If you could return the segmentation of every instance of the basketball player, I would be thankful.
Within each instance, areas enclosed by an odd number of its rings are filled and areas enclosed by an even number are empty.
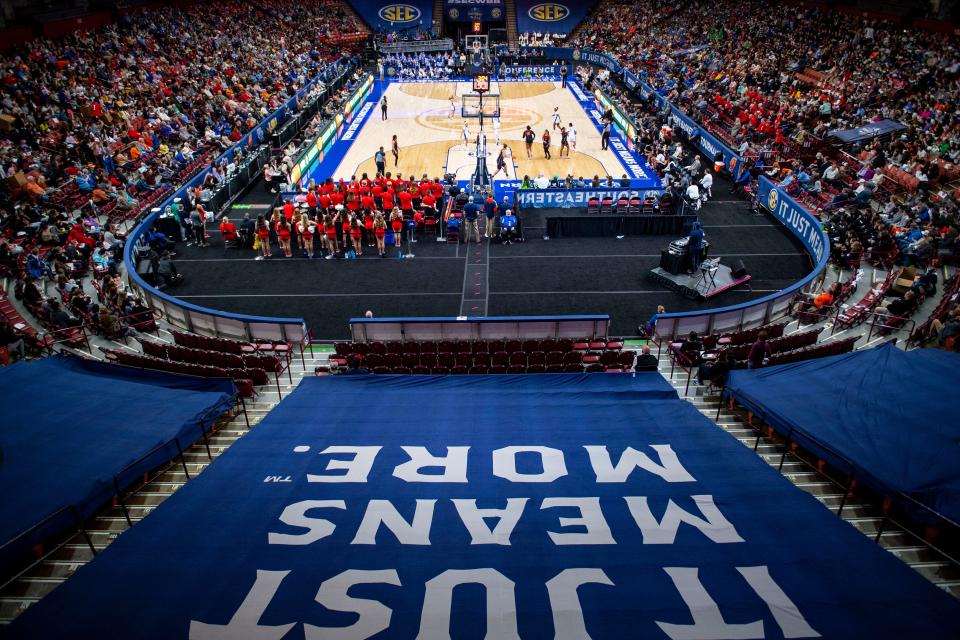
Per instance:
[[[495,143],[498,147],[501,143],[500,132],[500,118],[496,116],[493,120],[493,126],[495,137]]]
[[[450,109],[448,119],[452,119],[456,112],[455,96],[450,96],[449,100],[450,104]]]
[[[508,179],[510,177],[507,163],[510,156],[510,151],[507,144],[503,144],[497,158],[497,169],[491,178],[495,178],[502,170]]]
[[[568,128],[568,139],[570,144],[570,148],[574,151],[576,151],[577,133],[573,123],[569,123]]]
[[[553,130],[560,128],[562,128],[561,123],[561,119],[558,112],[558,107],[554,107],[553,116]]]
[[[569,158],[570,157],[569,134],[567,129],[561,126],[560,136],[561,134],[560,150],[559,155],[561,158],[564,157],[564,150],[566,150],[566,157]]]
[[[464,120],[463,128],[462,130],[462,134],[464,141],[464,148],[467,150],[470,137],[470,131],[468,121]]]
[[[533,144],[536,138],[536,134],[533,131],[529,125],[528,125],[522,135],[525,145],[528,159],[532,159],[532,150]]]
[[[386,96],[383,96],[381,100],[380,106],[381,108],[382,120],[387,120],[388,107],[387,98]]]
[[[397,167],[398,163],[400,147],[399,147],[397,135],[392,135],[392,147],[391,152],[394,158],[395,167]]]

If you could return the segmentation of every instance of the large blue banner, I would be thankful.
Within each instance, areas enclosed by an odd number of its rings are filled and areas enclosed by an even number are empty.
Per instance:
[[[663,193],[663,189],[629,188],[601,188],[599,189],[532,189],[516,191],[516,200],[523,208],[574,208],[585,209],[591,199],[611,198],[615,203],[620,199],[643,198],[649,192]]]
[[[243,439],[76,574],[21,616],[8,631],[10,639],[70,638],[311,640],[372,637],[429,640],[456,638],[524,639],[953,638],[960,636],[960,604],[778,474],[768,464],[681,399],[657,373],[503,376],[337,376],[307,379]]]
[[[428,29],[432,27],[433,4],[428,0],[404,0],[400,2],[384,2],[380,0],[349,0],[357,14],[375,30],[380,31],[397,31],[417,27]]]
[[[573,49],[574,50],[567,49],[569,56],[573,61],[602,66],[614,73],[621,73],[621,65],[614,59],[606,54],[589,50]]]
[[[518,32],[523,33],[555,33],[570,34],[584,17],[595,2],[586,0],[561,0],[553,1],[531,0],[517,0],[516,5]]]
[[[783,190],[767,178],[760,175],[757,196],[757,201],[783,223],[803,244],[812,257],[815,263],[819,263],[823,258],[829,246],[829,241],[819,220]]]
[[[631,179],[643,181],[639,184],[644,188],[661,188],[661,180],[654,170],[647,164],[645,159],[634,149],[632,141],[624,136],[625,132],[618,128],[614,128],[610,135],[609,147],[626,169]],[[577,101],[591,119],[595,128],[599,133],[603,128],[602,114],[598,106],[598,98],[587,93],[577,79],[569,79],[567,85]]]
[[[712,161],[716,159],[718,154],[722,155],[725,168],[735,178],[739,176],[744,167],[739,155],[726,146],[675,107],[671,107],[671,120],[674,126],[682,130],[689,136],[697,135],[696,144],[697,148]]]
[[[872,122],[862,126],[848,129],[836,129],[828,132],[828,136],[837,138],[844,144],[851,144],[864,142],[877,137],[887,136],[907,128],[907,126],[897,121],[889,119],[883,119],[883,120]]]

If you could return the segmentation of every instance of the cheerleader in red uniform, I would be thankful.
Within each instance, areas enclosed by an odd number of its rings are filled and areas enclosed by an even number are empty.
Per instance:
[[[368,247],[373,247],[375,242],[374,237],[374,214],[372,210],[368,209],[365,214],[364,221],[364,229]]]
[[[332,216],[328,213],[324,219],[324,232],[326,239],[326,245],[328,253],[326,259],[332,259],[338,250],[337,241],[337,229]]]
[[[285,257],[291,258],[293,256],[291,248],[291,238],[292,230],[290,224],[285,217],[281,217],[276,227],[276,231],[278,239],[278,243],[284,252]]]
[[[314,259],[314,233],[316,229],[312,221],[308,218],[307,214],[302,214],[299,222],[297,226],[297,230],[301,239],[301,244],[308,259]]]
[[[348,211],[342,210],[340,213],[340,223],[343,249],[345,254],[349,253],[351,249],[355,250],[355,247],[352,247],[351,237],[352,217]]]
[[[363,228],[360,225],[358,218],[353,218],[350,230],[350,235],[356,255],[361,257],[363,244],[362,239]]]
[[[375,216],[374,229],[378,253],[381,257],[385,257],[385,241],[386,223],[383,215],[379,213]]]
[[[395,207],[391,214],[391,229],[393,230],[395,238],[395,246],[399,248],[401,245],[401,236],[403,225],[403,218],[401,210]]]
[[[270,229],[266,219],[263,215],[259,215],[257,220],[256,227],[256,231],[260,247],[263,255],[257,258],[259,260],[271,257],[270,240]]]

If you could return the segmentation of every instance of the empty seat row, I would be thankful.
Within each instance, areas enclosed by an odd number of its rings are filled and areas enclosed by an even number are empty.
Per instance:
[[[659,203],[653,200],[642,200],[638,198],[626,199],[619,199],[616,203],[610,198],[599,200],[594,198],[587,201],[587,213],[591,215],[652,215],[657,214],[668,215],[673,213],[673,201],[668,198],[661,199]]]
[[[606,366],[599,363],[585,365],[581,364],[537,365],[476,365],[472,366],[458,365],[451,367],[438,366],[432,367],[420,365],[413,367],[401,366],[397,367],[377,366],[372,369],[373,374],[457,375],[514,374],[558,373],[581,373],[618,372],[627,371],[621,365],[617,364]]]
[[[855,336],[840,341],[828,342],[811,347],[807,347],[794,351],[772,355],[769,361],[769,365],[773,365],[786,364],[811,359],[853,352],[854,344],[862,336]]]
[[[601,338],[565,339],[548,339],[472,340],[409,341],[371,342],[339,342],[334,345],[337,356],[345,356],[355,353],[361,355],[372,353],[383,355],[390,354],[469,353],[474,354],[504,352],[511,353],[523,351],[529,353],[540,351],[547,353],[555,351],[563,352],[595,350],[620,350],[623,346],[623,340]]]
[[[794,350],[815,344],[819,335],[822,331],[822,327],[795,334],[768,341],[770,353],[775,354]],[[752,343],[746,343],[728,347],[726,350],[730,352],[731,359],[737,361],[742,360],[746,360],[752,347]]]
[[[225,338],[205,336],[186,332],[172,331],[176,345],[207,351],[237,354],[272,353],[289,358],[292,352],[292,344],[288,342],[267,340],[250,342]]]
[[[203,377],[231,378],[237,381],[248,380],[257,385],[266,385],[269,381],[267,372],[261,368],[221,367],[169,360],[118,349],[102,349],[108,361],[135,367]]]
[[[763,326],[727,334],[715,335],[707,335],[702,338],[704,349],[711,350],[717,347],[740,345],[741,344],[751,344],[755,342],[760,332],[765,330],[768,340],[772,340],[782,336],[787,323],[785,323]]]
[[[599,364],[603,366],[618,366],[629,369],[633,367],[636,353],[632,351],[620,351],[586,352],[572,351],[564,353],[559,351],[545,352],[541,351],[527,352],[521,351],[510,353],[500,351],[493,353],[423,353],[387,354],[371,353],[361,356],[364,367],[371,369],[381,366],[391,368],[404,367],[412,369],[416,367],[435,368],[506,366],[551,366]],[[345,357],[335,356],[331,360],[341,365],[347,364]]]
[[[140,340],[145,354],[162,359],[211,366],[231,368],[261,368],[275,373],[284,369],[283,361],[279,357],[267,354],[251,353],[239,354],[198,349],[172,344],[167,344],[146,340]]]

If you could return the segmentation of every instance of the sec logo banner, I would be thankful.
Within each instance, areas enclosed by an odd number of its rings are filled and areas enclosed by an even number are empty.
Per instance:
[[[768,195],[768,207],[770,211],[775,212],[777,208],[778,202],[778,192],[775,188],[771,189]]]
[[[565,5],[554,3],[542,3],[533,6],[529,9],[528,14],[532,19],[540,21],[551,22],[562,21],[570,15],[570,10]]]
[[[378,14],[381,19],[388,22],[412,22],[420,17],[421,13],[419,9],[413,6],[406,4],[395,4],[386,6],[379,10]]]

